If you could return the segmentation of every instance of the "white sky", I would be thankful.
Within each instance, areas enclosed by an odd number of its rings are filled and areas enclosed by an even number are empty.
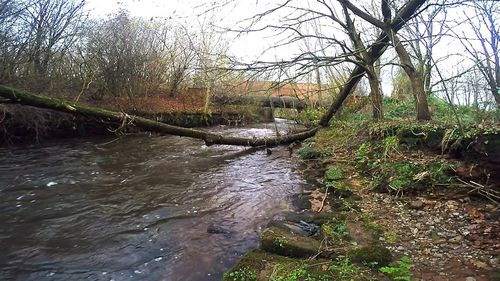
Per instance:
[[[108,15],[121,9],[125,9],[129,11],[132,16],[138,16],[146,18],[159,17],[169,18],[170,17],[180,23],[184,23],[189,26],[200,20],[196,15],[201,13],[206,9],[200,6],[205,3],[221,3],[228,0],[132,0],[87,0],[87,6],[90,11],[92,16],[98,18],[104,18]],[[229,52],[237,57],[246,61],[251,61],[261,55],[263,51],[276,42],[276,38],[268,38],[274,34],[270,31],[251,33],[235,38],[236,33],[226,35],[230,43],[230,47]],[[262,10],[267,8],[273,7],[271,3],[276,3],[276,0],[245,0],[236,2],[240,3],[236,6],[227,5],[222,12],[214,12],[213,15],[217,24],[223,27],[235,27],[236,23],[257,13],[258,9]],[[287,47],[267,52],[265,56],[258,58],[262,60],[274,60],[292,56],[300,51],[300,46],[287,45]],[[439,52],[443,56],[449,53],[461,52],[461,44],[457,41],[451,42],[448,40],[443,40],[441,47],[437,47],[435,51],[437,56]],[[391,89],[385,84],[383,87],[385,94],[390,93]],[[277,14],[272,20],[275,25],[279,19]],[[333,32],[337,35],[342,33],[338,31],[327,30],[328,33]],[[443,63],[444,67],[449,69],[450,62]],[[300,0],[307,6],[308,0]],[[451,64],[455,65],[458,63],[457,58]],[[386,69],[386,75],[392,75],[392,73],[387,73]]]
[[[101,18],[105,18],[109,15],[122,9],[127,9],[132,16],[148,18],[156,17],[171,18],[181,23],[191,24],[201,19],[196,15],[201,13],[206,9],[200,6],[208,2],[220,2],[218,1],[196,0],[97,0],[87,0],[87,7],[90,11],[92,17]],[[239,57],[251,60],[259,56],[268,46],[272,45],[273,41],[266,38],[264,34],[260,33],[253,33],[236,38],[236,33],[232,34],[227,34],[231,41],[230,48],[230,53]],[[229,6],[229,13],[225,14],[217,13],[213,13],[217,23],[224,27],[233,26],[236,22],[245,18],[254,13],[256,1],[247,1],[245,7],[241,5],[235,7]],[[266,59],[273,59],[268,55]]]

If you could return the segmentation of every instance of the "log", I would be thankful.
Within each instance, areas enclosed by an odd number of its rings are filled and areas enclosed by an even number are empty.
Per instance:
[[[54,110],[76,115],[99,118],[119,124],[125,128],[129,126],[134,126],[143,130],[157,133],[189,137],[204,140],[207,145],[234,145],[256,147],[263,146],[270,147],[300,141],[313,136],[317,132],[320,127],[316,127],[305,131],[283,136],[271,138],[245,138],[219,135],[201,130],[180,127],[158,122],[145,118],[124,113],[111,111],[99,108],[82,105],[62,100],[34,94],[29,92],[16,89],[8,86],[0,85],[0,97],[17,104],[25,105]]]

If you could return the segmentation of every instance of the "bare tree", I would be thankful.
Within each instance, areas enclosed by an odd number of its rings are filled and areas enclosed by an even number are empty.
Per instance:
[[[83,9],[86,0],[42,0],[34,2],[26,7],[25,11],[20,16],[25,37],[26,47],[25,54],[28,60],[29,67],[25,71],[32,72],[36,84],[35,88],[39,90],[43,90],[47,88],[49,81],[49,71],[55,54],[63,55],[75,41],[83,23],[86,19],[86,15]]]
[[[432,69],[436,66],[433,62],[433,58],[436,46],[439,44],[446,35],[449,30],[446,28],[447,14],[447,7],[443,0],[420,13],[408,23],[402,31],[401,36],[411,51],[410,55],[416,63],[417,72],[423,76],[424,86],[424,90],[427,96],[430,96],[432,92]],[[437,63],[447,58],[446,56],[438,59],[434,58]]]
[[[17,31],[22,30],[19,21],[19,16],[26,8],[31,3],[27,2],[22,2],[14,0],[0,0],[0,59],[2,63],[0,66],[0,82],[5,83],[10,83],[14,82],[16,74],[16,70],[20,63],[21,52],[24,50],[23,45],[23,34]]]
[[[157,23],[130,17],[127,12],[121,11],[112,18],[100,24],[95,24],[89,29],[86,49],[82,55],[87,72],[94,73],[95,87],[98,93],[97,97],[108,94],[115,97],[145,97],[154,92],[158,91],[167,78],[169,71],[169,50],[165,47],[164,40],[170,33],[168,28]]]
[[[196,51],[191,45],[190,41],[192,36],[198,36],[187,29],[185,26],[179,25],[178,24],[174,31],[166,33],[162,37],[162,43],[164,47],[166,55],[165,59],[168,61],[167,83],[168,87],[167,91],[171,97],[176,96],[180,89],[183,82],[188,78],[189,72],[193,67],[196,57]]]
[[[378,59],[374,61],[371,57],[356,28],[354,22],[349,14],[347,7],[344,6],[344,12],[346,20],[346,24],[344,27],[347,31],[352,42],[355,48],[355,53],[357,60],[361,66],[365,68],[366,74],[367,74],[371,92],[370,93],[372,104],[372,113],[374,119],[378,120],[383,119],[382,95],[380,87],[380,62]]]
[[[473,33],[472,36],[466,36],[465,31],[461,34],[454,32],[455,36],[460,39],[471,59],[477,66],[483,76],[494,99],[499,110],[500,108],[500,51],[499,47],[500,37],[500,3],[496,1],[477,0],[470,2],[470,6],[474,12],[472,16],[464,13],[467,22]]]
[[[361,9],[356,5],[355,5],[348,0],[338,0],[342,5],[346,7],[355,14],[371,24],[379,28],[388,35],[388,37],[395,49],[400,61],[402,67],[410,79],[413,92],[416,100],[417,114],[417,120],[431,120],[431,115],[428,104],[424,84],[424,78],[423,74],[413,63],[409,53],[408,52],[397,34],[397,30],[391,25],[392,10],[388,0],[381,0],[381,8],[383,19],[381,20],[369,14]]]

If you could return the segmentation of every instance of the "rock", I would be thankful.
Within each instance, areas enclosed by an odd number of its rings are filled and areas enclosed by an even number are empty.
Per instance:
[[[354,262],[363,263],[371,263],[376,262],[378,266],[387,266],[392,260],[392,255],[389,249],[380,245],[370,245],[355,249],[348,253],[349,258]]]
[[[499,263],[499,261],[497,257],[495,258],[493,258],[489,260],[490,265],[494,267],[496,267]]]
[[[464,280],[467,281],[476,281],[476,278],[472,277],[468,277]]]
[[[416,235],[419,231],[419,229],[417,228],[413,228],[411,231],[413,235]]]
[[[332,213],[315,213],[313,217],[313,221],[312,222],[317,225],[321,225],[320,226],[332,220],[333,216]]]
[[[409,203],[409,208],[417,210],[419,210],[423,209],[424,205],[424,202],[420,200],[414,200]]]
[[[457,236],[456,236],[448,240],[451,243],[457,244],[462,242],[463,241],[463,237],[459,235]]]
[[[275,227],[290,231],[292,233],[304,236],[310,236],[315,234],[319,231],[320,227],[316,225],[312,224],[307,224],[306,222],[302,221],[298,223],[283,221],[273,220],[266,226],[271,227],[271,226]]]
[[[313,218],[315,214],[309,211],[304,211],[302,212],[288,212],[284,214],[284,218],[285,220],[290,222],[299,223],[300,221],[304,221],[308,223],[312,223],[313,222]]]
[[[312,261],[300,260],[291,258],[268,253],[260,250],[254,250],[244,255],[235,266],[225,273],[222,280],[224,281],[247,280],[263,281],[272,280],[277,277],[287,276],[296,269],[305,267],[308,280],[325,280],[324,275],[328,269],[329,261],[325,260],[310,260]],[[285,280],[280,278],[279,280]]]
[[[500,220],[500,210],[495,210],[497,211],[492,211],[492,212],[485,215],[486,218],[488,219],[497,221]]]
[[[226,236],[230,236],[231,235],[231,231],[227,229],[220,226],[214,224],[210,224],[207,228],[207,233],[216,234],[222,234]]]
[[[301,210],[306,210],[311,209],[312,205],[310,201],[310,197],[311,198],[309,194],[297,194],[293,196],[292,200],[292,204],[297,208]]]
[[[317,254],[321,245],[320,241],[314,239],[310,237],[299,235],[288,230],[272,226],[263,231],[261,238],[261,249],[273,253],[286,256],[295,257],[309,257]]]
[[[289,212],[284,215],[285,220],[290,222],[299,223],[302,221],[308,223],[313,223],[320,226],[325,223],[330,221],[335,216],[331,213],[323,212],[320,213],[308,211],[306,210],[307,211],[299,212]]]
[[[470,262],[477,268],[480,269],[487,269],[489,268],[487,264],[479,260],[474,260]]]

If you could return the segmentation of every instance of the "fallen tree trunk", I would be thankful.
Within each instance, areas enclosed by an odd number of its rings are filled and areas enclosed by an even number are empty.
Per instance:
[[[267,96],[220,96],[218,97],[213,97],[213,103],[217,105],[251,105],[263,107],[283,108],[287,108],[301,110],[305,109],[307,107],[306,103],[294,97],[283,96],[285,97]]]
[[[347,97],[355,87],[366,71],[363,67],[357,66],[350,74],[348,82],[342,87],[341,91],[336,99],[332,104],[326,114],[322,117],[318,126],[306,131],[281,137],[256,139],[233,137],[214,134],[200,130],[191,129],[169,125],[144,118],[110,111],[102,109],[79,105],[74,104],[60,100],[41,96],[18,90],[13,88],[0,85],[0,96],[15,103],[56,110],[74,114],[103,118],[122,124],[122,126],[135,126],[142,129],[163,134],[169,134],[195,138],[204,140],[207,145],[219,144],[230,145],[253,146],[274,146],[302,140],[314,136],[317,131],[322,127],[326,127],[333,116],[341,107]],[[395,33],[415,14],[427,0],[411,0],[399,11],[390,24]],[[370,46],[368,51],[370,58],[374,61],[380,57],[385,51],[389,44],[390,40],[385,32],[381,32],[375,42]]]
[[[119,124],[123,128],[134,126],[143,130],[159,133],[188,137],[204,140],[207,145],[213,145],[217,144],[226,145],[235,145],[256,147],[259,146],[275,146],[303,140],[314,135],[319,128],[318,126],[309,130],[279,137],[269,138],[245,138],[219,135],[200,130],[185,128],[158,122],[145,118],[88,106],[76,104],[61,100],[38,95],[6,86],[0,85],[0,97],[4,98],[13,103],[60,111],[75,115],[79,115],[99,118]]]

